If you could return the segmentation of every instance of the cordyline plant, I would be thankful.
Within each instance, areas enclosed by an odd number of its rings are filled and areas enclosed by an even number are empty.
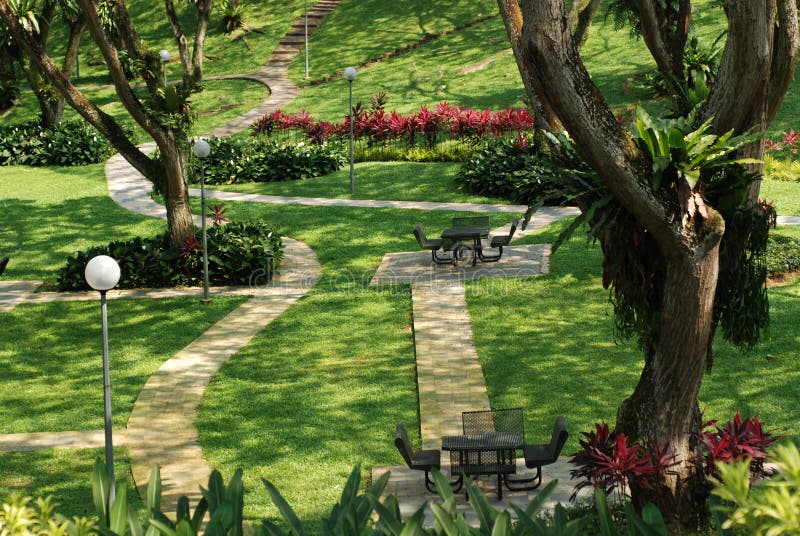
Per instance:
[[[510,133],[520,134],[531,129],[534,123],[534,117],[525,109],[507,109],[495,112],[488,110],[474,110],[443,102],[431,109],[423,105],[417,113],[402,115],[395,111],[386,112],[383,107],[386,99],[381,99],[379,103],[372,102],[369,109],[362,108],[360,102],[354,108],[354,135],[356,139],[365,139],[370,146],[393,140],[404,140],[409,147],[413,147],[422,139],[430,148],[434,147],[442,135],[474,142],[489,136],[500,137]],[[277,110],[262,117],[250,126],[255,134],[272,136],[278,133],[285,133],[292,129],[301,131],[311,143],[324,143],[334,138],[340,138],[349,134],[350,118],[346,116],[340,124],[317,121],[304,110],[296,114],[287,114]]]
[[[703,427],[704,431],[698,438],[704,452],[702,464],[705,475],[719,478],[718,462],[725,463],[739,462],[746,459],[750,460],[750,470],[752,478],[761,478],[769,474],[764,465],[767,455],[767,451],[776,441],[782,437],[765,430],[757,415],[749,418],[742,418],[738,410],[733,419],[720,426],[715,426],[718,421],[714,420],[706,422]]]
[[[601,489],[607,494],[617,493],[620,504],[623,502],[631,485],[650,487],[658,484],[676,462],[675,457],[666,446],[653,448],[647,450],[638,445],[628,443],[628,439],[625,434],[610,430],[608,425],[605,421],[595,424],[595,431],[582,432],[583,439],[578,440],[582,448],[569,460],[577,467],[571,471],[571,477],[583,479],[576,485],[570,500],[574,501],[579,491],[588,486]]]

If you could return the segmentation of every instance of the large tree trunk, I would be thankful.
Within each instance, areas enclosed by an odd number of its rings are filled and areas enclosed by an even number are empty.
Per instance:
[[[189,204],[188,191],[185,176],[188,159],[188,152],[179,148],[183,146],[188,147],[188,143],[181,143],[169,135],[169,143],[159,146],[164,164],[165,181],[164,186],[164,195],[167,206],[167,212],[170,240],[174,246],[179,246],[190,236],[194,236],[194,225]]]
[[[706,517],[702,482],[694,476],[693,455],[690,444],[691,435],[700,431],[695,409],[705,367],[711,329],[719,262],[719,235],[711,235],[710,249],[693,253],[688,251],[668,260],[658,339],[655,343],[652,354],[646,356],[646,362],[634,393],[621,404],[618,414],[617,429],[633,439],[648,445],[667,447],[674,452],[679,463],[674,469],[676,473],[668,475],[664,486],[650,488],[640,487],[633,490],[635,503],[640,507],[649,502],[655,504],[667,518],[668,523],[674,527],[695,527]]]

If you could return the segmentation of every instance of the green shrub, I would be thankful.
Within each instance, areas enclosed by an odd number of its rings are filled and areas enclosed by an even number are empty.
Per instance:
[[[408,147],[400,142],[389,142],[383,145],[369,146],[363,143],[357,143],[354,152],[354,158],[356,162],[376,161],[443,162],[465,162],[475,154],[475,145],[461,140],[447,140],[439,143],[432,148],[425,146]]]
[[[461,188],[468,192],[485,196],[506,198],[518,203],[529,204],[537,200],[554,201],[559,198],[553,191],[556,184],[553,178],[559,172],[543,156],[538,147],[529,137],[519,137],[514,139],[494,139],[486,142],[461,168],[456,179]]]
[[[749,460],[732,464],[718,464],[720,476],[719,484],[713,491],[713,495],[718,499],[718,503],[712,505],[712,510],[717,516],[721,534],[746,534],[756,536],[800,533],[800,453],[794,444],[776,446],[772,460],[775,464],[776,474],[753,485],[750,478]]]
[[[772,276],[800,271],[800,239],[780,235],[770,234],[768,241],[766,253],[766,258],[768,273]]]
[[[120,264],[121,276],[117,288],[159,288],[179,286],[196,286],[202,284],[202,246],[200,229],[196,229],[196,237],[191,237],[176,251],[170,247],[167,233],[149,239],[139,237],[126,241],[115,241],[103,246],[97,246],[76,253],[60,271],[57,282],[59,290],[89,290],[84,275],[86,264],[96,255],[109,255]],[[220,285],[247,285],[256,282],[260,284],[270,280],[283,255],[281,238],[265,222],[235,222],[222,226],[212,226],[208,230],[209,283]]]
[[[205,183],[210,184],[228,184],[246,182],[265,182],[293,180],[316,177],[336,171],[344,165],[347,159],[340,146],[332,144],[317,145],[300,143],[296,145],[287,145],[279,144],[259,138],[235,139],[212,138],[208,140],[211,152],[204,162]],[[193,182],[199,182],[198,163],[193,161]]]
[[[0,127],[0,165],[57,166],[71,166],[86,165],[105,161],[114,151],[109,142],[85,121],[65,121],[64,123],[45,128],[38,124],[33,123],[4,127]]]

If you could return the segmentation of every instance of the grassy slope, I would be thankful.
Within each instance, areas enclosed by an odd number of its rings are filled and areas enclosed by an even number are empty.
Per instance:
[[[269,89],[261,83],[245,80],[219,80],[206,82],[204,91],[191,98],[197,116],[193,129],[196,134],[205,133],[261,104],[269,95]],[[122,123],[133,128],[134,124],[112,89],[86,91],[87,96],[104,111]],[[22,102],[9,111],[0,121],[0,125],[14,124],[28,121],[39,114],[38,104],[31,92],[22,93]],[[67,107],[65,119],[78,119],[78,113]],[[145,140],[144,130],[136,129],[139,140]]]

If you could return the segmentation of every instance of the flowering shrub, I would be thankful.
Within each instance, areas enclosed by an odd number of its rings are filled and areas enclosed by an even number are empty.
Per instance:
[[[385,98],[375,96],[372,101],[369,109],[363,109],[359,102],[354,108],[354,138],[365,140],[371,146],[391,140],[402,140],[411,148],[422,140],[430,147],[434,147],[443,136],[455,139],[474,141],[488,136],[501,137],[507,134],[520,133],[533,128],[534,117],[525,109],[508,109],[495,112],[488,110],[477,111],[444,102],[431,109],[423,105],[417,113],[402,115],[393,110],[387,113],[384,108]],[[278,110],[264,116],[250,126],[254,133],[269,136],[294,129],[302,132],[311,143],[324,143],[332,139],[349,136],[350,121],[348,116],[340,123],[330,123],[315,120],[304,110],[296,114],[286,114]]]

